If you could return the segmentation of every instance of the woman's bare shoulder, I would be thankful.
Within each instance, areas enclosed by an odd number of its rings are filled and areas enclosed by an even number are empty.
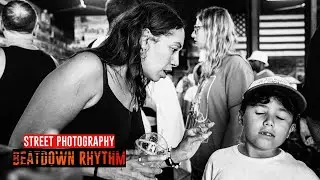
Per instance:
[[[67,60],[56,69],[53,74],[54,74],[58,76],[66,76],[81,77],[92,76],[93,78],[102,76],[103,74],[103,66],[100,58],[95,54],[91,52],[82,52],[73,56]]]
[[[77,68],[81,68],[81,70],[89,71],[92,70],[98,70],[102,68],[102,63],[100,58],[95,54],[91,52],[81,52],[72,57],[64,63],[66,66],[70,66]]]

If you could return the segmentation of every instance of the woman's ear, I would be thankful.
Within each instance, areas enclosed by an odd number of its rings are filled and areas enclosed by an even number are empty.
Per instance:
[[[142,36],[141,34],[140,44],[142,49],[147,49],[149,45],[148,44],[148,40],[152,37],[154,36],[152,35],[150,30],[147,28],[146,28],[142,30]]]

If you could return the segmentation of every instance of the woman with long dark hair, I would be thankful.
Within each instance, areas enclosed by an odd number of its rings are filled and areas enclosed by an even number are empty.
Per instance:
[[[11,138],[10,143],[13,147],[20,147],[23,134],[28,133],[41,133],[50,128],[56,129],[63,133],[76,133],[115,134],[116,141],[115,148],[135,149],[135,140],[145,133],[141,118],[140,109],[145,102],[146,94],[145,88],[149,81],[157,81],[161,78],[166,77],[166,72],[178,65],[179,52],[183,46],[185,34],[183,21],[172,8],[162,3],[148,2],[139,5],[121,15],[114,24],[108,37],[99,47],[78,52],[48,76],[44,80],[38,88],[21,118]],[[186,131],[184,138],[177,148],[171,149],[170,158],[166,155],[142,158],[146,161],[151,160],[163,161],[169,158],[163,166],[177,167],[178,163],[191,157],[204,139],[212,133],[200,133],[200,129],[194,128]],[[127,157],[126,168],[102,168],[96,169],[96,175],[103,178],[118,179],[153,179],[155,175],[162,172],[158,167],[143,166],[140,158]],[[86,168],[86,173],[92,175],[94,171]],[[214,124],[207,124],[207,128]]]

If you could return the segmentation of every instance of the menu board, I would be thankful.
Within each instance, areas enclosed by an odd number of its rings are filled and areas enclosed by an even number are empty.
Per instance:
[[[106,16],[76,16],[75,19],[74,30],[74,34],[75,42],[78,46],[79,47],[87,47],[89,43],[100,36],[103,36],[107,33],[108,25]]]

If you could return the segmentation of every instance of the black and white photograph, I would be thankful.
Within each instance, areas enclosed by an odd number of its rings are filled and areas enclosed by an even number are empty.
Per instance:
[[[320,0],[0,0],[0,119],[2,123],[0,127],[0,180],[202,180],[320,180],[320,90],[318,72],[320,68],[320,18]]]

